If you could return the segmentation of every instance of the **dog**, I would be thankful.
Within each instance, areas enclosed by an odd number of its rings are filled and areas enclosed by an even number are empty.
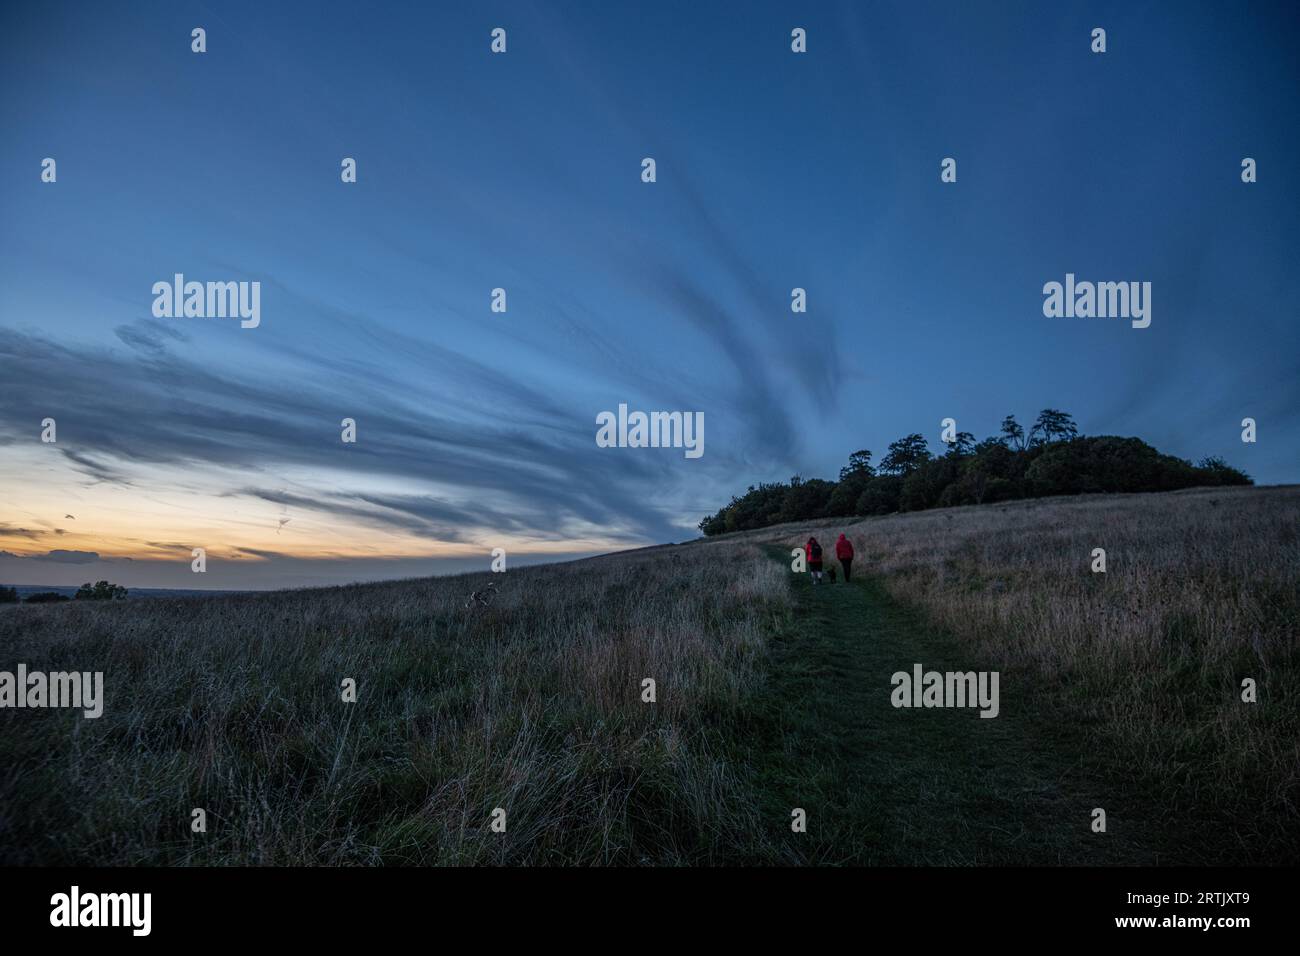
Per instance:
[[[836,578],[837,572],[834,567],[828,567],[827,572],[828,576],[831,583],[836,583]]]

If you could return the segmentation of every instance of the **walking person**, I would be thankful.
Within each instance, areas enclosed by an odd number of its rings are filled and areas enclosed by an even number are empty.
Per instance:
[[[842,567],[844,576],[844,581],[847,583],[850,579],[851,568],[854,552],[851,542],[846,538],[845,534],[841,533],[835,545],[835,554]]]
[[[815,537],[810,537],[805,548],[808,569],[812,576],[814,585],[821,583],[822,567],[822,549]]]

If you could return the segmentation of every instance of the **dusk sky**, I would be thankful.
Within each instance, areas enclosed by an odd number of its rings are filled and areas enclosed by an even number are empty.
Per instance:
[[[1082,433],[1135,435],[1180,458],[1219,456],[1266,485],[1300,478],[1300,272],[1296,4],[818,3],[812,13],[783,3],[311,4],[149,2],[4,4],[0,32],[0,583],[66,585],[105,578],[133,587],[269,588],[487,569],[495,546],[514,564],[692,538],[701,518],[757,482],[835,476],[850,452],[921,431],[937,451],[942,418],[983,439],[1011,412],[1027,424],[1045,406],[1072,412]],[[1091,281],[1151,281],[1151,323],[1043,316],[1043,285],[1070,274]],[[596,415],[619,407],[704,413],[704,450],[596,447]],[[180,273],[188,280],[261,282],[260,320],[152,316],[152,285]],[[207,574],[190,573],[191,548],[208,550]],[[792,288],[807,289],[807,314],[791,313]],[[493,27],[507,30],[507,53],[489,51]],[[1258,421],[1258,443],[1241,442],[1242,418]],[[808,53],[791,52],[792,28],[806,28]],[[357,159],[357,183],[340,181],[342,158]],[[1107,29],[1107,52],[1090,52],[1092,28]],[[207,30],[207,53],[191,53],[192,28]],[[957,182],[939,181],[944,157],[957,159]],[[1258,182],[1242,183],[1242,158],[1257,160]],[[340,441],[344,417],[357,420],[357,443]],[[657,182],[641,182],[642,158],[656,159]],[[43,158],[57,160],[57,182],[41,182]],[[489,309],[495,287],[507,290],[507,312]],[[41,442],[44,418],[57,420],[57,442]]]

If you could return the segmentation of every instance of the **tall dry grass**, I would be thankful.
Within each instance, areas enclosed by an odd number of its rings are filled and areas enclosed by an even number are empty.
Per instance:
[[[941,510],[863,520],[847,528],[864,570],[882,574],[893,597],[925,609],[929,618],[1016,677],[1002,681],[1003,708],[1032,705],[1081,728],[1098,762],[1152,795],[1172,818],[1230,821],[1244,860],[1300,859],[1300,611],[1300,487],[1196,489],[1161,495],[1085,496]],[[805,528],[755,533],[762,540],[802,541]],[[1091,572],[1093,548],[1106,550],[1107,573]],[[1257,681],[1258,703],[1242,702],[1244,678]]]
[[[656,549],[567,564],[477,575],[256,595],[18,607],[0,617],[0,669],[104,671],[106,710],[96,721],[65,710],[0,710],[0,859],[8,863],[158,864],[535,863],[702,863],[755,838],[755,808],[730,749],[728,723],[760,675],[765,635],[790,604],[784,569],[753,547],[706,543],[687,549]],[[465,609],[466,596],[493,579],[500,593],[489,608]],[[358,703],[342,703],[339,684],[349,676],[358,682]],[[508,839],[489,830],[490,814],[505,808]],[[191,834],[191,809],[207,810],[208,833]],[[644,677],[657,681],[657,704],[640,700]]]
[[[105,714],[95,721],[66,710],[0,710],[0,862],[48,864],[709,863],[781,859],[749,749],[756,718],[746,708],[763,689],[770,635],[788,622],[792,607],[785,566],[761,550],[766,543],[801,544],[811,526],[799,525],[560,565],[477,575],[259,595],[17,607],[0,614],[0,669],[105,671]],[[1198,834],[1184,857],[1271,863],[1295,858],[1300,750],[1297,621],[1300,610],[1300,488],[1277,488],[1046,500],[868,519],[849,526],[863,570],[881,574],[890,592],[1002,670],[1001,705],[1060,721],[1088,742],[1095,767],[1136,802],[1163,809],[1174,831]],[[466,609],[465,598],[492,579],[501,589],[491,607]],[[356,705],[340,701],[340,682],[350,676],[359,684]],[[508,839],[487,826],[496,807],[507,810]],[[208,834],[190,833],[191,809],[208,811]],[[1258,681],[1259,703],[1240,702],[1244,677]],[[658,703],[640,702],[644,677],[657,681]],[[1107,574],[1089,570],[1097,546],[1107,550]],[[818,522],[822,542],[832,542],[836,522]]]

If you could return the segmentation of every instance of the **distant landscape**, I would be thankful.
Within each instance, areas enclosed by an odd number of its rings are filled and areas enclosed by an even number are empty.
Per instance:
[[[242,592],[231,590],[153,588],[130,588],[127,597],[134,599],[145,598],[200,596],[210,596]],[[80,587],[52,585],[6,585],[0,584],[0,588],[11,587],[20,600],[24,600],[32,595],[52,593],[72,599]]]
[[[0,616],[0,657],[41,670],[103,670],[105,715],[92,721],[66,709],[0,710],[0,806],[24,809],[0,815],[0,857],[13,864],[701,864],[705,863],[1082,864],[1290,863],[1300,859],[1299,487],[1204,488],[1173,493],[1058,497],[862,518],[801,522],[562,564],[483,574],[271,593],[19,606]],[[1001,714],[989,721],[968,710],[892,708],[890,674],[913,666],[1001,671]],[[791,567],[794,547],[844,530],[859,554],[853,583],[814,587]],[[206,810],[208,832],[191,832],[193,809]],[[793,809],[807,813],[807,833],[791,832]],[[1096,547],[1109,556],[1104,574],[1089,567]],[[355,679],[356,703],[341,701],[340,684]],[[1258,683],[1257,702],[1242,701],[1245,678]],[[506,834],[489,827],[496,810],[509,816]],[[1089,826],[1097,807],[1109,818],[1105,833]]]

